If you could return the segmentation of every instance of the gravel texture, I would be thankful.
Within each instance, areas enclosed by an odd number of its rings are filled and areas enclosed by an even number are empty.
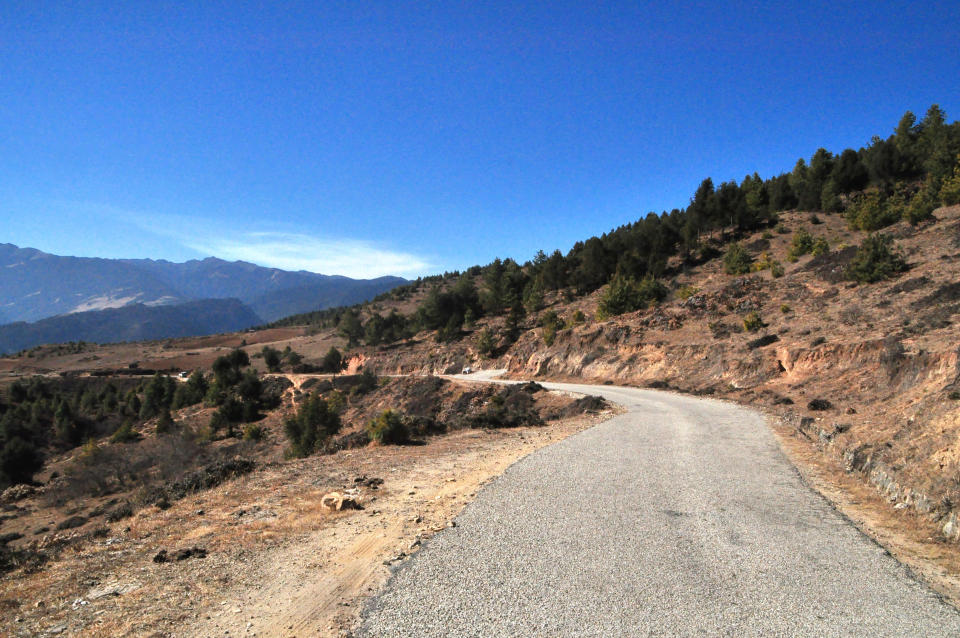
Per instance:
[[[457,520],[457,526],[435,536],[412,558],[398,567],[384,591],[370,601],[357,634],[365,636],[960,636],[960,615],[804,485],[757,413],[725,403],[639,389],[547,383],[550,388],[597,394],[626,407],[629,412],[526,457],[485,488]]]

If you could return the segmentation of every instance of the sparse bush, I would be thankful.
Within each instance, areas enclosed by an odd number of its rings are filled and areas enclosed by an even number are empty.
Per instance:
[[[778,222],[774,229],[776,233],[781,234],[787,234],[791,232],[788,226],[782,222]]]
[[[475,346],[480,354],[484,356],[490,356],[496,347],[496,340],[492,331],[489,327],[484,327],[478,334],[475,340]]]
[[[359,376],[358,383],[352,388],[351,393],[357,395],[362,395],[377,389],[379,382],[379,378],[375,371],[371,369],[364,369]]]
[[[757,272],[769,269],[774,278],[783,277],[784,271],[782,264],[778,261],[774,259],[767,252],[763,252],[760,257],[753,265],[752,269]]]
[[[839,318],[844,325],[852,326],[857,325],[863,322],[865,315],[862,309],[859,305],[852,305],[847,307],[842,308],[839,313]]]
[[[943,204],[948,206],[960,203],[960,155],[958,155],[956,165],[951,176],[944,180],[939,191],[939,196],[940,200]]]
[[[139,433],[134,430],[131,421],[128,420],[123,422],[119,428],[113,433],[110,440],[115,443],[124,443],[136,441],[141,438]]]
[[[764,230],[761,236],[762,238],[763,239],[768,240],[772,239],[774,235],[768,230]]]
[[[513,427],[542,424],[542,419],[536,410],[532,394],[543,389],[537,384],[509,385],[491,398],[484,412],[470,419],[470,427],[496,428]]]
[[[668,292],[665,286],[652,277],[647,277],[639,282],[632,278],[616,274],[599,300],[597,318],[603,320],[613,316],[645,308],[650,304],[658,302],[665,298]]]
[[[792,310],[791,306],[789,304],[783,303],[785,304],[781,304],[780,309],[781,313],[782,313],[786,314],[791,312]]]
[[[817,237],[814,241],[812,246],[810,252],[813,257],[817,257],[829,253],[830,247],[826,238],[822,237]]]
[[[874,231],[892,224],[900,220],[903,216],[904,202],[901,196],[886,197],[876,192],[859,196],[854,200],[845,213],[846,218],[851,228],[867,231]]]
[[[409,441],[409,431],[401,415],[391,410],[385,410],[374,419],[369,422],[366,429],[367,434],[370,441],[382,444],[403,444]]]
[[[954,390],[954,391],[949,392],[948,399],[955,401],[960,400],[960,391]]]
[[[347,406],[347,402],[346,395],[339,390],[334,389],[327,394],[325,396],[329,409],[339,415],[343,413]]]
[[[873,234],[866,237],[858,249],[856,254],[846,269],[847,278],[863,283],[872,283],[886,279],[906,270],[907,266],[903,257],[894,245],[893,239],[890,235],[878,234]]]
[[[321,360],[320,368],[322,372],[336,374],[340,372],[344,369],[346,362],[342,354],[335,347],[331,347]]]
[[[812,235],[805,229],[799,229],[793,235],[790,248],[786,259],[791,262],[795,262],[802,256],[811,252],[814,245],[814,241]]]
[[[269,372],[275,373],[280,371],[282,358],[281,352],[269,346],[264,345],[262,349],[261,354]]]
[[[745,248],[738,242],[734,242],[728,248],[723,258],[724,270],[728,275],[742,275],[750,272],[753,260]]]
[[[312,395],[302,403],[296,415],[287,419],[284,425],[285,433],[290,443],[290,452],[291,456],[304,457],[316,452],[329,437],[339,432],[341,425],[339,415],[331,409],[325,399],[319,395]]]
[[[582,310],[578,309],[573,312],[572,318],[572,325],[578,325],[582,324],[587,320]]]
[[[540,323],[542,327],[542,334],[544,342],[548,347],[553,344],[558,331],[564,328],[563,320],[559,317],[555,311],[551,310],[546,312],[541,316]]]
[[[173,430],[175,424],[169,409],[164,409],[161,413],[157,423],[156,430],[157,434],[165,434]]]
[[[921,189],[911,200],[909,204],[903,209],[903,219],[912,225],[916,225],[922,222],[933,218],[933,212],[937,207],[937,199],[932,188],[932,184],[928,184],[925,188]]]
[[[829,410],[833,407],[831,402],[826,399],[818,398],[810,401],[807,406],[809,410],[816,411],[824,411]]]
[[[699,292],[699,288],[689,284],[680,287],[676,292],[676,297],[682,300],[686,300],[695,294]]]
[[[771,268],[773,261],[771,257],[768,252],[763,252],[760,256],[752,265],[752,271],[758,272],[769,269]]]
[[[266,432],[264,428],[260,425],[251,423],[246,425],[243,430],[243,439],[249,441],[260,441],[264,439]]]
[[[743,320],[743,326],[746,331],[751,332],[756,332],[763,328],[765,325],[760,316],[757,312],[753,311],[745,316]]]
[[[40,470],[43,464],[43,459],[39,451],[33,443],[26,441],[18,435],[14,435],[6,440],[0,447],[0,487],[21,483],[28,483],[32,480],[35,473]]]

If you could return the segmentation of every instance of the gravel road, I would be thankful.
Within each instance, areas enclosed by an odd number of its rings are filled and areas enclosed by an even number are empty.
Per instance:
[[[482,491],[457,519],[457,526],[435,536],[414,557],[397,568],[385,590],[367,605],[359,636],[925,636],[960,636],[960,615],[805,486],[781,452],[759,413],[730,404],[647,390],[602,386],[544,383],[548,388],[600,395],[627,408],[628,412],[524,458]]]

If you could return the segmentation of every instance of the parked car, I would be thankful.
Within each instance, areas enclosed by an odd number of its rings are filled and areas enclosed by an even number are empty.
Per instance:
[[[470,374],[474,371],[472,367],[468,366],[463,368],[462,373],[463,374]]]

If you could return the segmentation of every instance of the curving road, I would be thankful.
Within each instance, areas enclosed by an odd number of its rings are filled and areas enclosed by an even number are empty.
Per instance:
[[[781,452],[759,413],[726,403],[633,388],[544,383],[548,388],[600,395],[627,408],[628,412],[524,458],[483,490],[457,519],[457,526],[433,537],[412,559],[397,568],[385,590],[367,605],[360,636],[914,636],[960,636],[960,615],[810,490]]]

